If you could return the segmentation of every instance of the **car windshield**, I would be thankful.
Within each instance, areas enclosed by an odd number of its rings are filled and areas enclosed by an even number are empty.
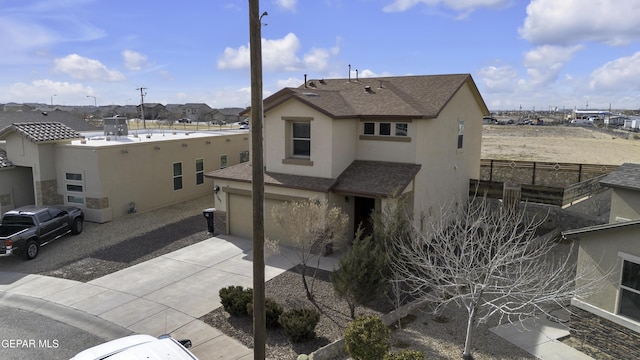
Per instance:
[[[7,225],[34,225],[33,220],[32,218],[28,216],[16,215],[5,215],[2,220],[2,224]]]

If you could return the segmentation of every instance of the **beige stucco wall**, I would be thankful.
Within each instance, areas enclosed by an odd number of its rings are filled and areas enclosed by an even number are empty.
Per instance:
[[[265,164],[267,171],[279,173],[288,173],[305,176],[328,178],[336,178],[354,159],[353,146],[349,145],[355,137],[355,127],[349,125],[349,119],[337,123],[318,111],[307,106],[295,100],[291,99],[265,114],[264,123],[264,138]],[[297,118],[311,118],[311,154],[309,160],[313,162],[312,166],[284,164],[282,160],[287,158],[287,149],[291,146],[289,142],[290,136],[286,119]]]
[[[61,194],[65,194],[65,172],[82,173],[84,180],[84,196],[93,201],[83,208],[89,221],[104,222],[127,215],[131,202],[135,203],[137,211],[147,211],[202,196],[213,195],[213,181],[204,177],[204,184],[196,184],[196,159],[203,159],[204,173],[212,171],[220,168],[220,156],[224,154],[228,156],[228,166],[238,164],[240,160],[240,152],[249,150],[249,143],[247,134],[240,133],[221,136],[205,136],[153,142],[137,142],[121,143],[105,146],[75,145],[58,145],[56,149],[58,190]],[[183,180],[183,189],[173,191],[173,165],[177,162],[182,162]]]
[[[13,168],[0,169],[0,214],[17,207],[33,204],[35,201],[33,183],[32,172],[31,168],[23,167],[13,167]]]
[[[616,222],[616,218],[621,218],[631,220],[640,219],[640,192],[618,188],[614,188],[612,192],[610,218],[609,222]]]
[[[460,89],[441,113],[437,119],[428,119],[415,121],[411,124],[416,127],[416,162],[423,165],[416,177],[414,213],[428,216],[436,211],[441,206],[466,199],[470,178],[478,179],[480,168],[482,128],[482,110],[477,104],[469,87],[465,85]],[[457,150],[458,126],[458,120],[464,120],[463,148]]]
[[[622,227],[605,231],[600,231],[580,235],[580,245],[578,253],[578,274],[585,273],[590,274],[590,278],[599,278],[605,276],[598,291],[590,296],[579,300],[594,307],[613,314],[616,314],[619,292],[619,286],[621,275],[621,260],[619,252],[634,256],[640,257],[640,250],[637,245],[640,234],[640,227],[630,228]],[[580,286],[585,281],[577,280],[577,285]]]

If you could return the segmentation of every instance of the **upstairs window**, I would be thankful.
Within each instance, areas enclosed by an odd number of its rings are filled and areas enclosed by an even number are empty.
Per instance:
[[[224,155],[221,155],[220,160],[220,168],[223,169],[227,167],[228,161],[228,157],[225,153]]]
[[[375,123],[369,122],[368,123],[364,123],[364,135],[375,135]]]
[[[395,136],[407,136],[408,130],[408,124],[406,123],[396,123],[395,128]]]
[[[310,122],[292,122],[292,139],[293,143],[292,150],[293,148],[292,155],[295,157],[303,157],[310,158]]]
[[[391,124],[389,123],[380,123],[379,126],[379,135],[383,136],[387,136],[391,135]]]
[[[247,162],[249,161],[249,156],[250,158],[249,151],[243,151],[241,152],[240,153],[240,163]]]
[[[458,130],[457,143],[457,147],[458,149],[462,149],[463,147],[463,142],[464,126],[464,122],[463,120],[459,120],[458,123]]]

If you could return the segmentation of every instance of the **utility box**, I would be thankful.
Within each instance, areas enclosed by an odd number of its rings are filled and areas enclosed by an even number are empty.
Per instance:
[[[207,222],[207,224],[208,232],[212,234],[214,233],[214,217],[216,209],[214,208],[209,208],[204,210],[203,209],[203,214]]]

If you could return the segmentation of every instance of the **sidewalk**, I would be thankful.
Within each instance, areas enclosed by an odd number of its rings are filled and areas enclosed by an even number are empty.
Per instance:
[[[189,338],[193,344],[191,351],[201,360],[223,359],[230,360],[254,358],[252,350],[197,319],[222,305],[217,294],[221,288],[232,285],[252,287],[252,245],[250,240],[225,235],[212,238],[85,283],[53,277],[5,272],[0,272],[0,305],[21,308],[47,316],[102,337],[105,341],[135,333],[141,333],[157,336],[168,333],[177,338]],[[493,333],[504,338],[538,358],[546,360],[591,359],[590,357],[557,340],[569,334],[568,330],[561,324],[542,319],[528,319],[520,323],[503,325],[490,329]],[[291,268],[297,256],[291,249],[285,248],[285,254],[266,255],[265,279],[269,280]],[[338,259],[333,256],[320,258],[320,267],[328,271],[338,266]]]
[[[229,236],[218,236],[105,276],[86,283],[45,276],[0,272],[0,304],[35,311],[93,333],[108,340],[134,333],[143,333],[155,336],[169,333],[176,338],[190,338],[193,344],[191,350],[200,360],[217,359],[253,359],[252,350],[197,319],[222,305],[217,294],[221,288],[232,285],[252,287],[252,245],[250,240]],[[269,280],[294,266],[289,259],[296,259],[294,252],[285,248],[285,254],[266,255],[265,279]],[[329,256],[320,259],[321,268],[332,270],[337,264],[337,258]]]

